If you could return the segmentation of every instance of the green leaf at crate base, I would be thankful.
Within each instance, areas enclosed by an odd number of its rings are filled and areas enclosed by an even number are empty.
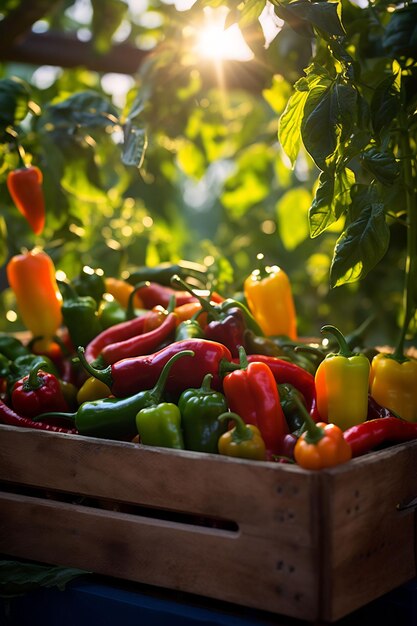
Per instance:
[[[388,248],[390,236],[390,232],[386,220],[383,203],[377,200],[373,188],[360,190],[354,197],[353,195],[352,210],[353,218],[351,222],[339,238],[336,244],[330,270],[330,284],[332,288],[350,282],[354,282],[364,278],[384,256]]]
[[[29,111],[28,105],[30,97],[30,93],[28,85],[24,81],[16,77],[0,80],[0,131],[4,131],[9,126],[13,127],[20,123],[26,116]]]
[[[24,561],[6,560],[0,560],[0,597],[5,598],[10,598],[22,595],[30,591],[43,587],[57,587],[62,591],[68,582],[78,577],[92,573],[81,569],[47,565]]]
[[[128,120],[124,127],[124,141],[122,155],[122,162],[126,165],[140,168],[143,162],[147,145],[147,136],[145,128],[137,124],[133,124]]]

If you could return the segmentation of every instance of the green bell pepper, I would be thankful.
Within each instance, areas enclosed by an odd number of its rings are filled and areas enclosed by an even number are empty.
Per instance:
[[[8,360],[13,361],[18,357],[26,355],[30,353],[30,351],[18,338],[13,336],[6,333],[0,333],[0,354],[4,355]]]
[[[79,296],[90,296],[95,300],[97,309],[106,290],[105,279],[103,273],[99,270],[94,270],[91,268],[83,268],[79,275],[71,281],[71,285]]]
[[[63,321],[68,330],[71,341],[75,349],[79,346],[85,347],[92,339],[100,333],[102,329],[97,311],[97,304],[94,298],[88,295],[82,296],[78,295],[74,288],[68,283],[60,282],[59,286],[63,295],[62,312]]]
[[[212,373],[207,373],[204,378],[201,387],[197,389],[193,388],[183,391],[178,401],[178,405],[182,418],[182,423],[185,448],[191,450],[212,453],[218,453],[218,438],[226,431],[227,425],[217,420],[218,416],[228,410],[226,398],[222,393],[211,389]]]
[[[136,425],[140,438],[140,442],[145,445],[165,447],[177,449],[184,449],[184,443],[181,428],[181,414],[177,405],[169,402],[164,402],[141,409],[136,416]]]
[[[72,421],[80,435],[119,440],[131,440],[137,435],[136,420],[137,413],[143,408],[156,405],[160,402],[170,370],[175,361],[184,356],[194,356],[194,352],[190,350],[184,350],[173,355],[166,363],[163,368],[156,384],[152,389],[141,391],[133,395],[122,398],[110,397],[85,402],[80,405],[76,413],[62,413],[58,412],[42,414],[36,417],[36,420],[58,417]]]

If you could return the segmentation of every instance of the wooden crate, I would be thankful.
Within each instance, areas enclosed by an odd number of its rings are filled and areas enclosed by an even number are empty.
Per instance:
[[[0,552],[12,556],[80,568],[98,573],[192,593],[310,621],[335,621],[415,576],[415,501],[417,494],[417,442],[400,445],[360,458],[328,471],[310,472],[295,466],[246,461],[203,454],[137,446],[132,444],[0,426]]]

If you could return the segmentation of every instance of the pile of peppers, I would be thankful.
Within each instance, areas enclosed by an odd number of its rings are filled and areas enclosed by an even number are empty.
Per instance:
[[[262,461],[293,463],[312,471],[340,464],[379,448],[417,438],[417,360],[380,353],[371,356],[359,351],[354,339],[328,323],[321,330],[328,342],[305,343],[297,337],[295,308],[287,275],[275,266],[254,271],[244,283],[244,298],[224,297],[216,291],[206,267],[192,263],[136,268],[125,278],[104,276],[101,270],[86,266],[70,280],[56,282],[53,261],[44,251],[33,250],[11,258],[6,271],[21,317],[32,337],[28,341],[0,334],[0,423],[67,434],[128,441],[143,446],[155,446]],[[31,280],[35,271],[39,280]]]

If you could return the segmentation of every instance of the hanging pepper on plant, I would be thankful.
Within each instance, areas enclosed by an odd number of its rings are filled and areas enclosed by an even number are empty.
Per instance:
[[[297,339],[296,320],[296,312],[289,278],[282,268],[275,266],[267,266],[255,269],[245,280],[243,286],[244,294],[250,310],[266,336],[285,335],[292,339]],[[257,254],[258,261],[263,259],[263,254]]]
[[[6,181],[8,190],[13,201],[18,210],[24,217],[35,234],[40,235],[44,229],[46,217],[45,203],[43,189],[42,185],[43,181],[43,175],[39,167],[32,165],[27,166],[24,162],[21,153],[21,147],[18,147],[18,153],[21,166],[17,169],[9,171]]]
[[[329,333],[337,339],[340,348],[338,353],[329,353],[318,367],[315,376],[316,395],[318,412],[322,420],[334,423],[343,430],[365,421],[368,413],[368,396],[370,365],[368,358],[362,354],[353,353],[347,345],[343,335],[338,329],[331,325],[326,325],[321,328],[321,333]]]
[[[239,349],[239,365],[230,364],[230,371],[223,377],[223,388],[230,410],[239,414],[246,423],[254,425],[258,427],[268,451],[272,454],[278,454],[283,438],[288,432],[288,426],[281,406],[277,384],[270,368],[264,363],[257,361],[249,363],[244,349],[241,345]]]
[[[53,342],[58,329],[62,323],[62,298],[56,281],[54,264],[50,256],[45,252],[39,249],[34,249],[14,256],[9,260],[6,267],[8,282],[15,295],[18,309],[24,324],[34,337],[41,337],[42,339],[37,340],[35,345],[37,352],[47,352]]]
[[[63,394],[59,379],[55,376],[42,369],[47,363],[41,360],[34,365],[28,374],[14,384],[11,394],[11,399],[12,405],[15,411],[20,414],[32,418],[44,412],[55,411],[66,411],[70,408]]]

